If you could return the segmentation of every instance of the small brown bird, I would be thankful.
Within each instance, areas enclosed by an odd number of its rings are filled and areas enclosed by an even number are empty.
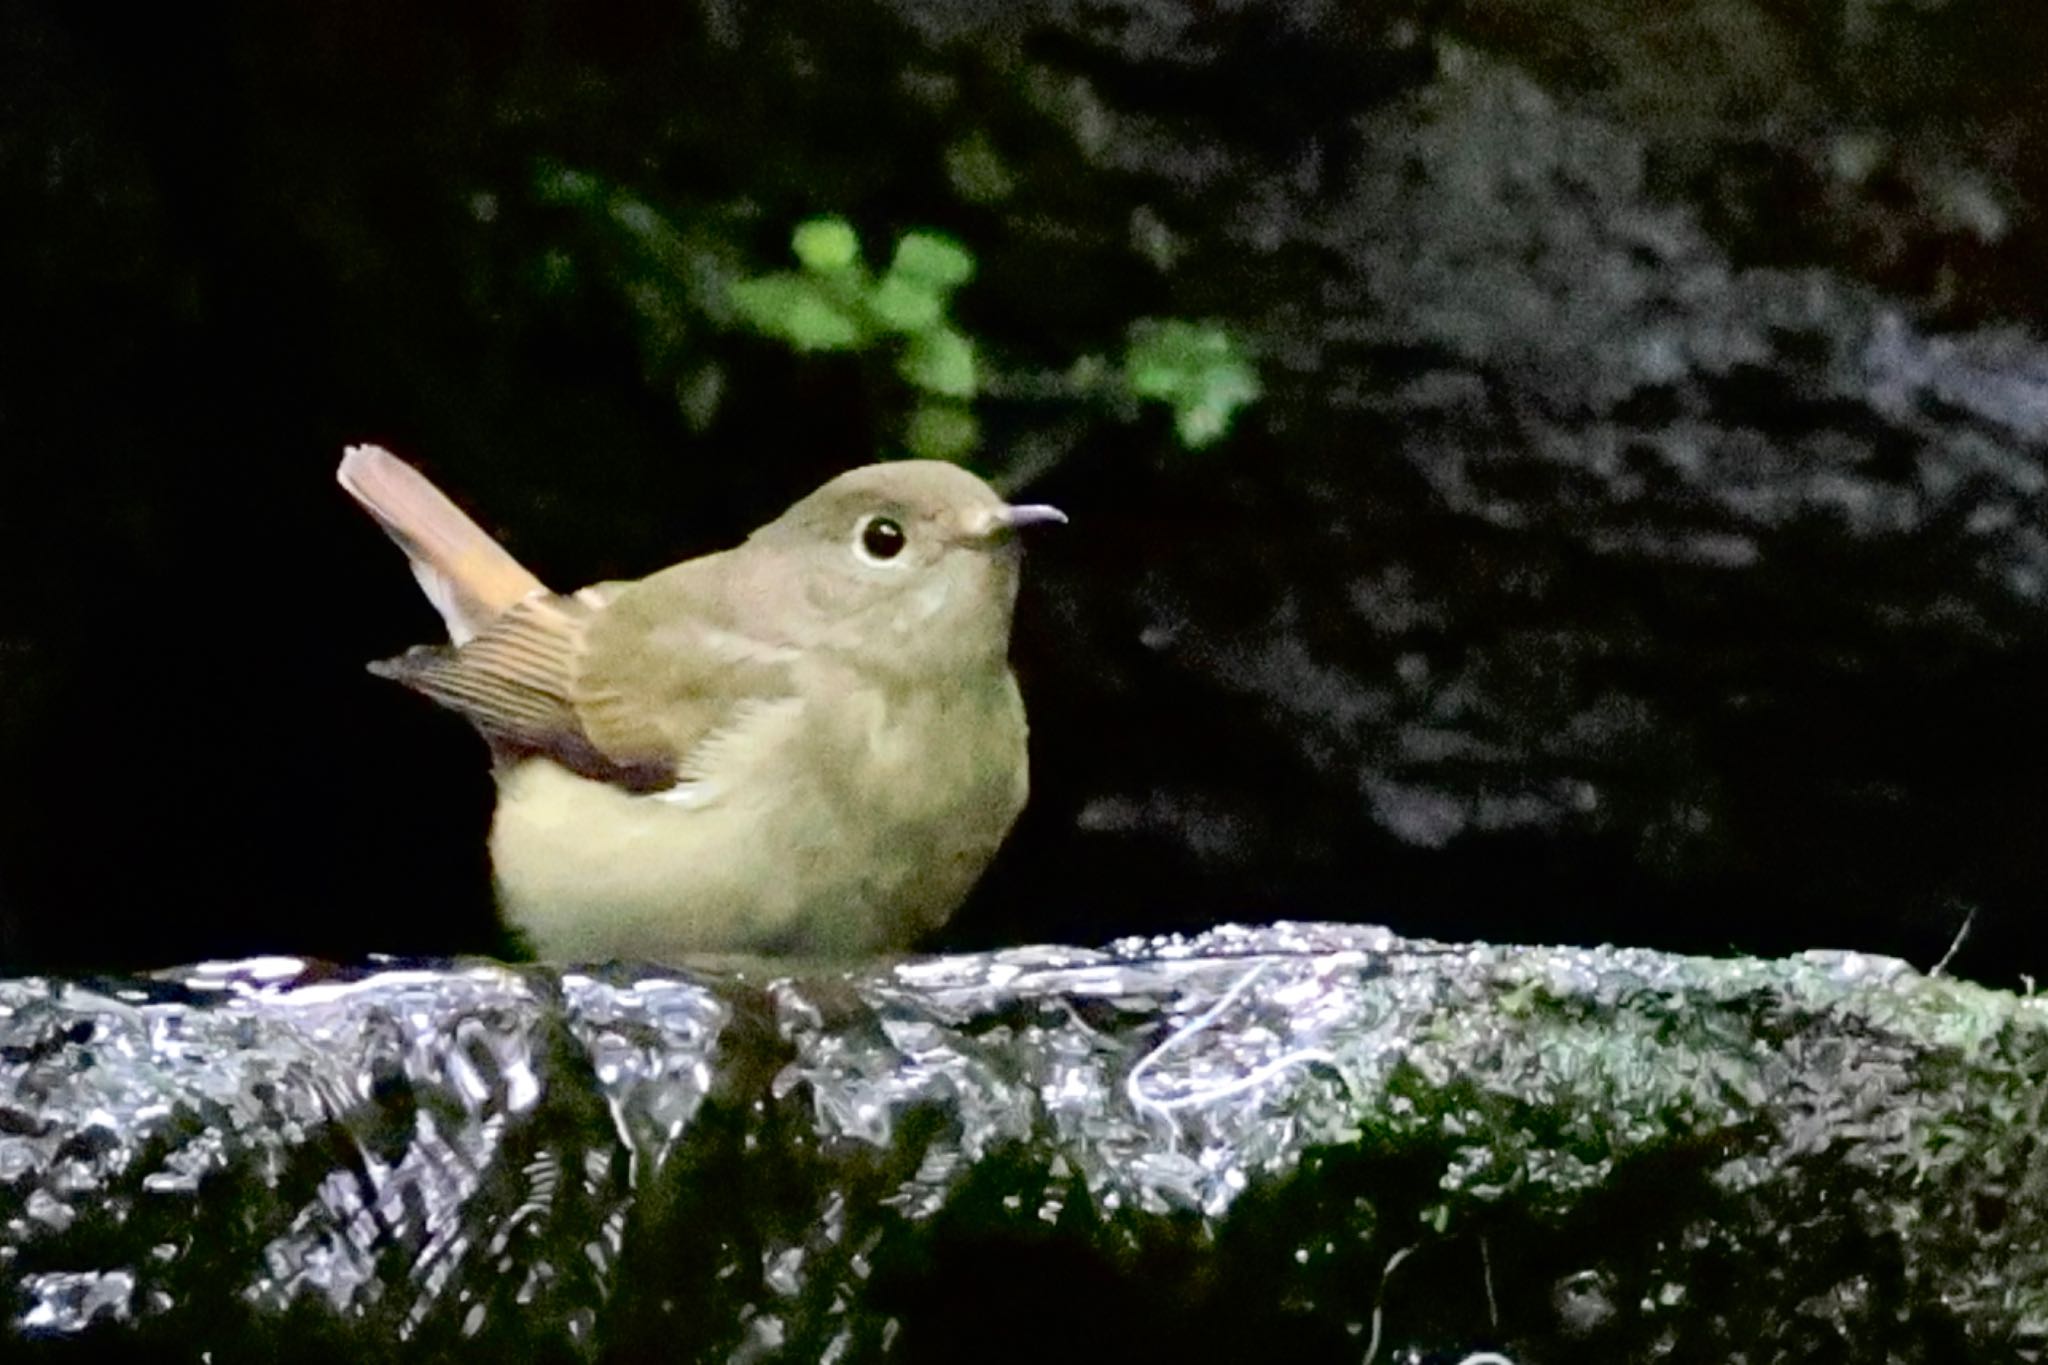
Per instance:
[[[1008,504],[973,474],[939,461],[874,464],[836,477],[734,548],[684,562],[637,581],[604,583],[562,596],[550,591],[415,469],[375,445],[347,449],[337,478],[400,546],[452,639],[370,666],[466,717],[490,744],[499,792],[490,847],[502,911],[544,958],[580,960],[733,952],[843,957],[901,948],[945,921],[975,883],[1024,805],[1028,786],[1025,712],[1006,656],[1019,571],[1018,528],[1066,519],[1051,506]]]

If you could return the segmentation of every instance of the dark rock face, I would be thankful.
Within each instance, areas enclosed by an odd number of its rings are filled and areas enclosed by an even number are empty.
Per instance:
[[[1285,926],[1180,940],[916,961],[830,979],[621,969],[592,973],[479,965],[342,973],[275,958],[127,980],[0,982],[0,1278],[8,1359],[601,1360],[1139,1359],[1456,1359],[1487,1349],[1514,1359],[2021,1360],[2048,1337],[2048,1162],[2037,1139],[2048,1037],[2036,1002],[1915,975],[1900,963],[1845,954],[1772,962],[1435,945],[1359,928]]]
[[[1144,867],[1093,898],[1107,915],[1128,914],[1165,860],[1184,876],[1185,906],[1330,906],[1360,890],[1383,911],[1446,933],[1762,946],[1875,941],[1935,954],[1972,907],[1988,907],[1993,942],[2025,942],[2044,863],[2032,852],[2044,812],[2030,772],[2041,747],[2042,462],[2048,353],[2015,326],[1936,334],[1925,302],[1881,293],[1843,262],[1751,263],[1714,229],[1716,203],[1689,202],[1652,183],[1663,131],[1542,86],[1507,55],[1477,53],[1440,35],[1434,66],[1293,138],[1327,153],[1312,166],[1251,155],[1235,125],[1237,181],[1188,209],[1261,286],[1229,308],[1261,337],[1271,406],[1228,464],[1177,468],[1110,509],[1114,535],[1136,522],[1145,548],[1105,551],[1085,534],[1045,560],[1076,604],[1060,626],[1085,641],[1045,690],[1087,698],[1056,724],[1089,729],[1089,706],[1117,716],[1107,760],[1047,754],[1094,856],[1059,899],[1080,907],[1105,868]],[[1187,178],[1168,168],[1148,187],[1171,199]],[[1133,584],[1121,601],[1088,592],[1105,580]],[[1541,905],[1501,892],[1535,884]]]
[[[487,946],[481,765],[466,735],[359,680],[355,666],[419,636],[411,586],[327,484],[341,441],[377,437],[423,459],[555,583],[633,574],[730,540],[825,475],[887,445],[896,415],[857,363],[794,357],[720,327],[691,268],[771,269],[799,218],[836,210],[876,244],[913,225],[954,233],[981,264],[959,307],[989,369],[985,463],[1027,473],[1077,524],[1035,557],[1017,646],[1034,713],[1038,794],[1014,845],[948,942],[1083,941],[1263,916],[1366,917],[1431,935],[1774,951],[1832,942],[1934,959],[1975,911],[1959,969],[2001,977],[2048,968],[2034,925],[2048,899],[2043,504],[2048,355],[2040,343],[2045,42],[2014,4],[1619,5],[897,3],[667,7],[625,19],[560,4],[218,12],[118,25],[33,0],[5,14],[9,289],[38,327],[0,334],[0,398],[16,489],[0,503],[0,570],[20,586],[0,623],[0,927],[11,962],[138,963],[279,948],[327,955]],[[1143,316],[1214,319],[1255,350],[1264,394],[1217,450],[1182,452],[1159,417],[1047,404],[1030,382],[1115,348]],[[675,238],[577,218],[533,189],[541,164],[601,175],[677,226]],[[121,933],[76,934],[82,904]],[[160,908],[201,886],[206,915]]]

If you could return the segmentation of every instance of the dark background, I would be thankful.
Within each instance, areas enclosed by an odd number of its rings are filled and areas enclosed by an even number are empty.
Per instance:
[[[980,260],[955,310],[993,375],[1042,375],[1117,349],[1138,317],[1214,319],[1255,353],[1264,393],[1217,447],[1185,450],[1160,408],[1035,398],[1017,381],[980,403],[986,471],[1035,470],[1028,492],[1074,514],[1034,555],[1015,651],[1034,717],[1036,796],[1010,847],[942,942],[956,946],[1192,929],[1223,919],[1348,918],[1442,938],[1628,943],[1713,952],[1853,946],[1934,962],[1974,911],[1957,970],[2002,984],[2047,968],[2043,685],[2048,679],[2048,349],[2042,348],[2045,41],[2020,4],[1558,4],[675,4],[622,11],[563,3],[123,6],[0,0],[0,915],[9,970],[156,965],[218,954],[490,951],[494,943],[482,841],[491,797],[481,747],[461,724],[361,670],[437,629],[396,554],[331,483],[342,444],[375,439],[417,460],[556,587],[637,574],[732,541],[834,471],[892,449],[908,400],[884,364],[791,352],[731,326],[679,281],[691,261],[779,269],[798,220],[844,213],[877,255],[903,230],[947,231]],[[568,167],[613,196],[572,204],[545,187]],[[682,249],[635,235],[627,202],[654,208]]]

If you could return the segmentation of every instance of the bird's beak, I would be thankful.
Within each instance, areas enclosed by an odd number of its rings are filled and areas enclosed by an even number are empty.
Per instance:
[[[1043,524],[1066,524],[1069,519],[1060,509],[1046,504],[1006,505],[997,515],[996,520],[1003,527],[1013,530],[1032,525]]]
[[[988,510],[978,510],[968,517],[966,529],[969,538],[977,540],[993,540],[1027,526],[1052,523],[1065,524],[1069,518],[1057,508],[1043,504],[1014,504]]]

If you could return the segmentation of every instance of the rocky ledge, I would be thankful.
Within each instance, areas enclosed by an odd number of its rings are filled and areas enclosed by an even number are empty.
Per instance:
[[[428,1360],[451,1358],[855,1361],[1061,1355],[1109,1359],[1453,1360],[1487,1350],[1513,1359],[2033,1359],[2048,1343],[2048,1169],[2038,1134],[2048,1062],[2048,1006],[1850,952],[1724,961],[1623,950],[1438,944],[1357,927],[1286,925],[1078,949],[1036,948],[792,975],[767,963],[570,970],[471,961],[341,968],[286,958],[214,963],[134,979],[0,981],[0,1254],[9,1359]]]

